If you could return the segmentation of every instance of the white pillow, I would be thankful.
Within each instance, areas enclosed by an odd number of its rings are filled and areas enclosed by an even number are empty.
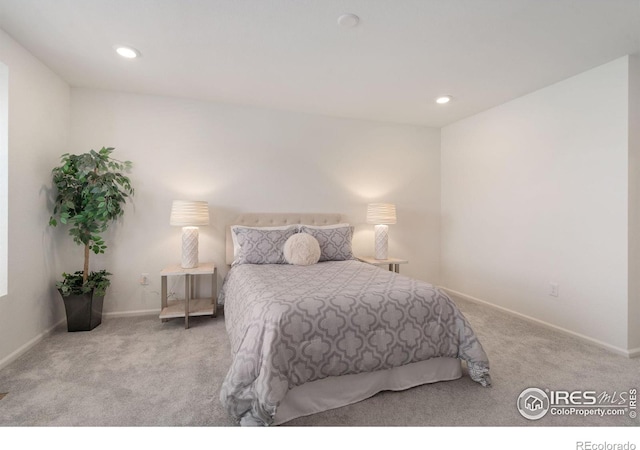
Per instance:
[[[302,265],[309,265],[316,264],[320,258],[321,253],[320,246],[317,240],[309,234],[303,233],[298,233],[289,237],[285,243],[283,251],[285,259],[289,264]]]

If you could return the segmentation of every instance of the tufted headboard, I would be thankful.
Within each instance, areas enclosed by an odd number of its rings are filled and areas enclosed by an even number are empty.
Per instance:
[[[341,214],[320,213],[316,214],[312,213],[246,213],[237,217],[235,221],[226,227],[226,261],[227,265],[231,265],[234,257],[233,252],[233,244],[230,227],[233,225],[240,225],[254,227],[260,227],[279,226],[291,224],[322,225],[329,225],[341,223]]]

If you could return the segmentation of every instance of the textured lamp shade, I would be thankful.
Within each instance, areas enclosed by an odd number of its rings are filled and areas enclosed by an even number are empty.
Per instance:
[[[387,224],[396,224],[396,209],[394,204],[382,203],[374,203],[368,204],[367,211],[367,223],[375,224],[375,258],[379,260],[384,260],[388,259],[388,228]]]
[[[172,206],[170,221],[171,226],[204,226],[209,225],[209,214],[208,203],[205,201],[194,201],[174,200]]]
[[[209,225],[209,214],[208,203],[204,201],[195,201],[173,200],[170,222],[171,226],[182,226],[182,259],[181,266],[184,268],[194,268],[198,266],[198,237],[199,235],[198,226],[204,226]]]
[[[372,203],[368,204],[367,211],[367,223],[372,224],[396,224],[396,208],[394,204],[382,203]]]

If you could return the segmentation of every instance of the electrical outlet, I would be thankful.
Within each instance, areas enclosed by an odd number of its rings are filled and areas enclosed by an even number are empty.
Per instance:
[[[149,285],[149,274],[147,273],[142,273],[139,279],[139,281],[140,285],[145,285],[143,286]]]
[[[557,283],[552,283],[554,282],[550,283],[549,294],[551,296],[555,297],[559,297],[559,284]]]

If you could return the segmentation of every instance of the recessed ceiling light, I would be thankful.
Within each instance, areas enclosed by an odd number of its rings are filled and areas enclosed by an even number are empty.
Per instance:
[[[446,96],[441,96],[435,99],[436,103],[440,104],[444,104],[448,103],[452,100],[452,96],[448,95],[444,95]]]
[[[116,46],[115,49],[118,54],[123,57],[128,59],[132,59],[136,58],[140,56],[140,52],[137,50],[131,47],[125,46]]]
[[[352,28],[358,25],[359,21],[359,17],[353,14],[342,14],[338,19],[338,23],[341,27],[346,28]]]

